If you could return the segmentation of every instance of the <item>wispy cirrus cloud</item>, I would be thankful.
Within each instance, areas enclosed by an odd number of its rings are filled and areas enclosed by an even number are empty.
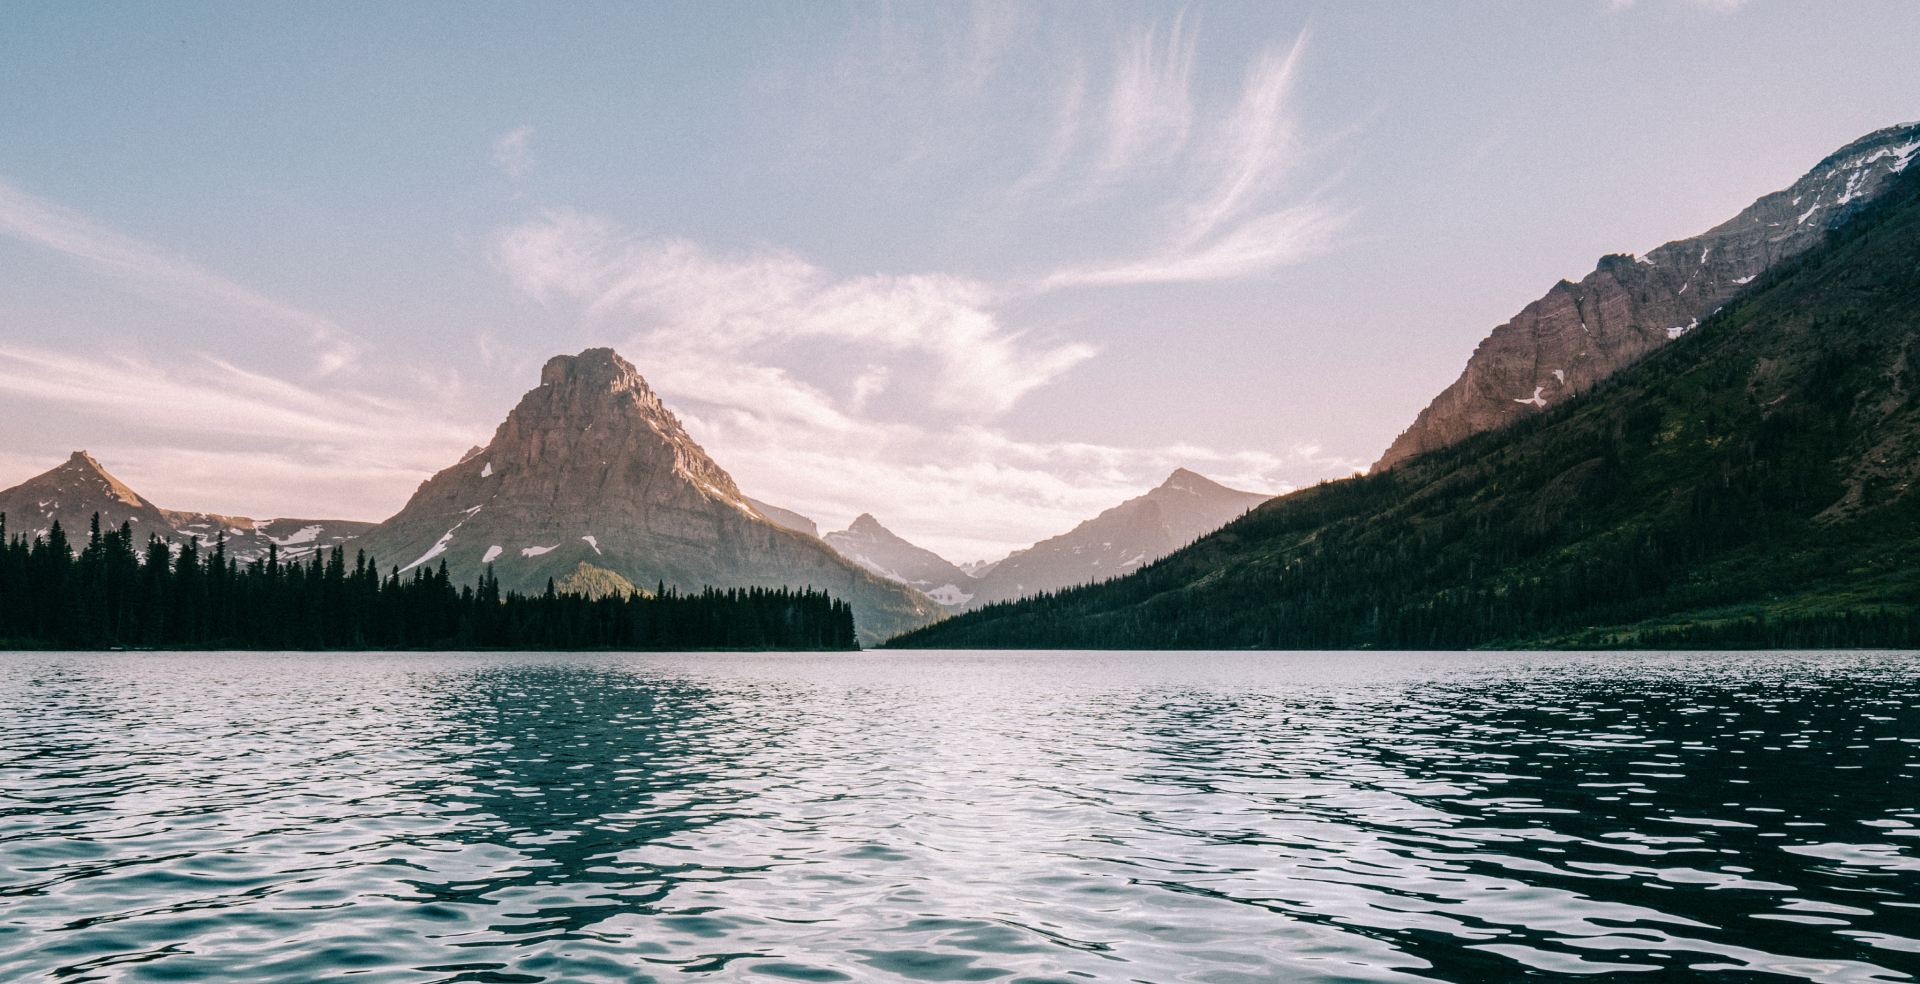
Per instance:
[[[315,369],[323,376],[353,365],[364,346],[332,320],[282,303],[141,241],[108,228],[76,212],[38,198],[0,178],[0,233],[61,253],[137,287],[188,308],[261,321],[297,331],[315,352]]]
[[[1108,99],[1106,146],[1102,167],[1111,172],[1147,161],[1162,163],[1174,159],[1187,141],[1193,120],[1191,88],[1196,39],[1195,32],[1185,28],[1185,12],[1176,16],[1163,37],[1157,25],[1140,25],[1126,32],[1117,44],[1112,85]]]
[[[400,416],[414,419],[406,434],[430,444],[442,444],[471,432],[471,428],[453,427],[430,418],[420,419],[416,403],[351,391],[314,389],[240,367],[210,356],[201,356],[183,365],[123,357],[97,357],[10,344],[0,346],[0,391],[134,421],[164,422],[170,430],[211,436],[264,437],[321,445],[361,443],[372,449],[392,449],[393,421]]]
[[[1346,219],[1346,214],[1316,201],[1276,202],[1276,194],[1300,154],[1291,104],[1306,35],[1302,34],[1288,49],[1265,49],[1249,66],[1237,105],[1210,125],[1204,139],[1180,160],[1196,177],[1189,192],[1174,203],[1160,242],[1137,256],[1071,265],[1040,278],[1038,290],[1068,287],[1223,280],[1257,275],[1301,260],[1328,247]]]
[[[618,318],[641,329],[637,338],[655,353],[689,359],[720,358],[736,362],[786,343],[814,341],[858,346],[862,351],[918,361],[913,374],[929,381],[924,399],[951,412],[993,415],[1007,410],[1023,395],[1093,355],[1093,347],[1079,343],[1037,343],[1003,325],[991,311],[1001,292],[977,280],[949,274],[834,276],[786,251],[762,251],[739,257],[718,257],[689,240],[627,236],[607,221],[571,211],[557,211],[505,231],[497,243],[501,266],[520,290],[542,301],[563,295],[582,303],[587,318]],[[862,397],[872,397],[884,382],[868,375]]]
[[[534,130],[533,126],[521,126],[498,137],[494,142],[494,163],[514,179],[521,179],[532,169],[532,159],[530,145]]]

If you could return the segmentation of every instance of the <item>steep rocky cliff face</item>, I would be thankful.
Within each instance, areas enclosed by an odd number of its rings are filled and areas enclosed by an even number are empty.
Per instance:
[[[557,356],[544,366],[540,384],[516,405],[486,447],[427,480],[399,513],[365,536],[359,546],[386,568],[446,564],[455,584],[471,583],[491,565],[504,589],[533,592],[576,573],[583,562],[649,589],[660,583],[681,589],[788,586],[821,588],[853,606],[861,640],[871,643],[938,618],[944,611],[914,590],[880,578],[840,557],[819,540],[774,523],[753,507],[726,472],[695,444],[632,366],[610,349],[592,349],[575,356]]]
[[[99,514],[103,530],[129,524],[139,545],[152,533],[181,544],[190,539],[209,550],[224,536],[228,556],[244,562],[264,556],[275,548],[283,558],[294,559],[347,542],[376,524],[341,520],[272,519],[267,520],[167,509],[156,506],[116,478],[85,451],[76,451],[62,464],[15,487],[0,492],[0,513],[6,516],[8,536],[45,534],[57,520],[76,547],[84,544],[94,514]]]
[[[1161,486],[1104,512],[1067,532],[1011,554],[973,582],[973,598],[963,606],[969,608],[1128,574],[1222,526],[1270,498],[1265,495],[1232,489],[1183,468],[1175,471]]]
[[[933,552],[917,546],[889,531],[870,514],[861,514],[847,530],[828,533],[823,539],[845,558],[882,577],[913,587],[944,607],[958,612],[973,596],[974,578]]]
[[[1582,390],[1693,328],[1775,265],[1821,243],[1827,232],[1876,198],[1920,153],[1920,123],[1889,127],[1855,141],[1819,163],[1791,187],[1759,199],[1733,219],[1701,235],[1660,246],[1639,259],[1622,253],[1601,258],[1596,270],[1576,285],[1564,280],[1488,336],[1474,352],[1461,376],[1426,407],[1371,468],[1376,474],[1414,456],[1538,412]]]

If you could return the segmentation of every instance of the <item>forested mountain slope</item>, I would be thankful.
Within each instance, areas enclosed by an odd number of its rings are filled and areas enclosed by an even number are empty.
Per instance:
[[[1130,577],[983,609],[904,635],[889,645],[923,647],[1196,648],[1445,648],[1544,645],[1912,645],[1920,642],[1914,611],[1920,597],[1920,358],[1920,168],[1915,168],[1821,246],[1764,274],[1749,292],[1689,333],[1550,411],[1407,460],[1384,473],[1318,485],[1269,502],[1246,517]]]

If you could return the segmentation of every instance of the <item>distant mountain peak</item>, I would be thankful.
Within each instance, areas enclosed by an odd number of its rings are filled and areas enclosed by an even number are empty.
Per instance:
[[[74,483],[98,483],[98,491],[114,501],[129,507],[151,507],[149,503],[106,470],[100,462],[84,450],[75,450],[65,463],[39,477],[48,480],[49,487],[79,490]]]
[[[1183,467],[1175,469],[1161,485],[1140,496],[1125,501],[1074,527],[1071,531],[1035,544],[975,573],[978,587],[970,604],[976,607],[1128,574],[1213,531],[1269,499],[1267,495],[1232,489]]]
[[[81,449],[59,465],[12,488],[0,491],[0,513],[6,514],[8,534],[32,536],[47,533],[56,520],[72,534],[85,533],[97,513],[104,529],[128,524],[140,541],[150,534],[179,543],[189,539],[208,549],[224,537],[228,556],[243,563],[276,549],[283,558],[295,558],[348,541],[375,524],[351,521],[284,519],[257,521],[250,518],[161,508],[144,498],[105,469],[99,461]]]
[[[1155,491],[1178,491],[1201,495],[1224,492],[1238,494],[1242,494],[1188,469],[1182,467],[1174,470],[1169,476]]]
[[[848,560],[881,577],[915,588],[942,606],[956,610],[974,597],[973,580],[966,572],[933,552],[913,544],[887,529],[871,513],[862,513],[844,530],[825,534],[822,539]]]

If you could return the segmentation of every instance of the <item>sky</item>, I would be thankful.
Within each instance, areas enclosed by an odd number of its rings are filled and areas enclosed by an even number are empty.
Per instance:
[[[81,448],[158,505],[236,515],[380,520],[398,511],[422,480],[485,442],[551,356],[609,344],[628,358],[746,493],[841,529],[861,512],[954,561],[992,559],[1062,531],[1188,467],[1237,488],[1276,493],[1363,470],[1460,370],[1480,339],[1562,278],[1580,280],[1606,252],[1639,252],[1707,230],[1856,137],[1920,117],[1920,4],[1678,0],[1448,3],[1032,3],[354,4],[12,2],[0,10],[0,489],[52,467]]]

